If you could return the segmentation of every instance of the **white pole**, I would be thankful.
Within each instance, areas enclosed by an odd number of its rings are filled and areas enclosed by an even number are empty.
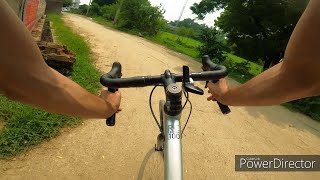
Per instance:
[[[179,22],[180,21],[184,11],[188,2],[188,0],[186,0],[184,5],[179,16],[176,26],[178,26]]]

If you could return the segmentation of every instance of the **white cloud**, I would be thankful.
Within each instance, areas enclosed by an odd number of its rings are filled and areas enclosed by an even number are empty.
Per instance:
[[[184,5],[186,0],[148,0],[150,1],[152,5],[157,5],[157,6],[161,5],[165,10],[166,11],[164,15],[165,19],[171,21],[178,20],[179,16]],[[186,7],[181,19],[182,20],[186,18],[196,18],[196,14],[195,16],[190,9],[190,8],[194,3],[198,3],[202,1],[200,0],[188,0]],[[221,11],[216,11],[218,12],[211,13],[207,15],[203,21],[198,20],[197,22],[200,23],[204,23],[209,26],[213,26],[214,24],[214,20],[220,15]],[[88,4],[90,0],[81,0],[81,4]]]

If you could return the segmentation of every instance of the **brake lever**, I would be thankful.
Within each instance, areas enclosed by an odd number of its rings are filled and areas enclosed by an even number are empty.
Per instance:
[[[205,94],[204,93],[204,91],[200,88],[194,85],[192,80],[191,82],[190,79],[193,80],[190,78],[189,71],[189,67],[187,66],[183,66],[183,86],[185,90],[185,91],[196,94],[201,95]]]

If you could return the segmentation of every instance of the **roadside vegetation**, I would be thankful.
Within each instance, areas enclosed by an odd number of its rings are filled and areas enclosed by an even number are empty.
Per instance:
[[[53,114],[19,103],[12,101],[3,96],[0,96],[0,124],[4,124],[4,127],[0,131],[0,158],[9,158],[25,150],[31,146],[38,144],[46,139],[56,136],[61,128],[67,126],[73,126],[80,123],[82,119],[69,117],[63,115]],[[49,19],[53,22],[53,27],[56,35],[59,42],[65,45],[76,54],[76,59],[71,76],[72,79],[91,92],[97,93],[100,88],[99,81],[100,74],[91,63],[90,50],[84,39],[75,33],[68,27],[64,24],[61,18],[61,15],[49,15]]]

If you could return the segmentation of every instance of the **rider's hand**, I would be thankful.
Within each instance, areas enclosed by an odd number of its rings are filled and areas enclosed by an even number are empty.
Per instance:
[[[209,101],[214,100],[212,101],[216,101],[216,100],[222,103],[223,103],[223,96],[229,91],[229,87],[226,79],[222,78],[224,79],[220,79],[217,83],[212,83],[211,81],[207,84],[209,89],[208,92],[209,93],[211,93],[211,97],[210,95],[207,99]]]
[[[104,91],[101,91],[101,93],[100,97],[105,100],[107,104],[111,111],[113,111],[113,113],[120,112],[121,110],[120,106],[121,98],[121,93],[118,91],[117,91],[114,93],[112,93],[106,90],[102,90]]]

